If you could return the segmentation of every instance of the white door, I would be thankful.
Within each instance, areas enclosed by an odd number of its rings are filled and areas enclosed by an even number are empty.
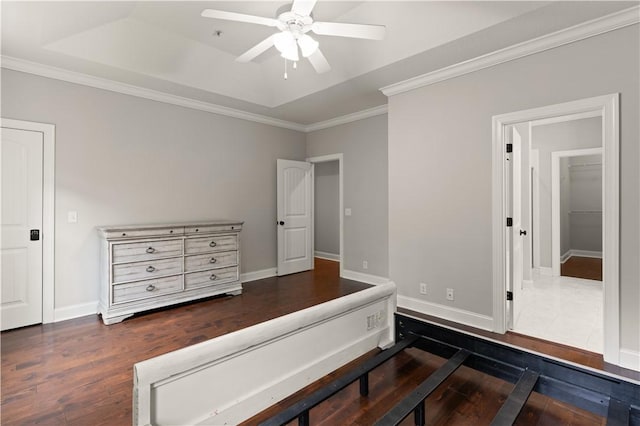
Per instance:
[[[312,163],[277,159],[277,226],[278,256],[277,275],[279,276],[308,270],[312,268],[313,262],[312,249],[313,245],[312,236],[312,199],[313,167]]]
[[[512,225],[511,229],[512,237],[512,290],[513,294],[512,315],[512,329],[515,324],[515,322],[519,313],[523,274],[523,242],[522,217],[522,176],[521,157],[522,143],[521,136],[514,126],[513,128],[511,163],[512,169],[512,185],[511,189],[512,213]]]
[[[43,134],[39,132],[2,128],[0,143],[0,174],[2,195],[1,204],[1,262],[0,307],[1,329],[3,330],[30,325],[42,322],[42,238],[39,234],[42,228],[43,168]]]

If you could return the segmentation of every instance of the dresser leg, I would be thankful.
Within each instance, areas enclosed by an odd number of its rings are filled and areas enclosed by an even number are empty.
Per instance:
[[[106,325],[110,325],[122,322],[125,319],[132,316],[134,314],[130,313],[132,314],[127,314],[119,316],[105,317],[103,314],[102,317],[103,323]]]
[[[238,295],[242,294],[242,289],[238,289],[240,290],[236,290],[227,292],[227,294],[235,296]]]

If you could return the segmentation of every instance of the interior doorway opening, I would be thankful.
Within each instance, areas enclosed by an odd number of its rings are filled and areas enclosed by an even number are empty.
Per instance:
[[[538,335],[530,331],[526,334],[602,353],[606,362],[616,364],[620,363],[619,280],[619,146],[618,94],[613,94],[500,115],[493,118],[494,142],[494,307],[495,331],[502,332],[510,330],[522,332],[517,325],[525,313],[524,309],[533,307],[537,318],[530,323],[537,328]],[[561,254],[559,244],[552,244],[553,231],[561,232],[557,221],[551,219],[551,197],[547,197],[553,190],[551,171],[552,158],[562,151],[596,148],[601,149],[602,167],[601,202],[602,208],[602,281],[560,276]],[[580,131],[566,132],[556,145],[549,135],[541,138],[542,130],[571,125],[579,122],[597,124],[598,128],[592,132],[594,145],[581,145],[585,139],[580,137],[574,139],[574,145],[568,144],[568,136]],[[561,340],[547,332],[555,331],[569,339],[577,336],[576,331],[588,318],[591,323],[600,327],[600,347],[587,346],[574,340]],[[526,129],[519,132],[523,140],[521,174],[522,182],[513,184],[513,155],[507,147],[513,137],[513,129],[520,125]],[[523,208],[520,228],[509,227],[511,220],[504,221],[513,214],[514,186],[521,190]],[[579,291],[595,286],[601,295],[594,307],[578,306],[583,298]],[[514,246],[518,239],[530,252],[530,256],[522,259],[522,275],[514,273],[518,260]],[[535,305],[527,296],[536,291],[543,293],[543,303]],[[569,311],[586,313],[587,317],[572,319],[565,316],[553,317]],[[562,290],[562,294],[548,293],[555,288]],[[528,269],[531,273],[531,279],[523,279]],[[599,211],[596,207],[584,210]],[[580,280],[570,284],[566,280]],[[584,329],[582,333],[595,333]]]
[[[338,263],[338,275],[342,278],[344,269],[344,249],[343,190],[344,184],[343,153],[332,154],[307,158],[314,168],[314,179],[312,200],[313,206],[313,243],[314,263],[317,258],[325,265],[329,261]],[[329,265],[324,269],[333,270],[336,268]]]

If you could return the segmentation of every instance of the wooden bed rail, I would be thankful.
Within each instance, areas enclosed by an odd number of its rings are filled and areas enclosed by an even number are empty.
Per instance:
[[[188,347],[138,363],[134,365],[133,425],[237,424],[376,347],[386,349],[394,344],[394,315],[396,304],[396,285],[390,282],[373,287]]]

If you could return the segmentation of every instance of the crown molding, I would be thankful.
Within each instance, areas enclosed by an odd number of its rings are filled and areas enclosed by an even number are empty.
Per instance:
[[[324,121],[311,124],[305,127],[305,133],[337,126],[379,115],[387,114],[388,108],[387,104],[379,106],[353,113],[331,119]]]
[[[191,99],[137,86],[132,85],[73,71],[8,56],[1,55],[0,59],[2,68],[41,76],[128,95],[203,111],[216,114],[269,125],[298,131],[305,132],[307,127],[301,124],[252,113],[215,104]]]
[[[592,20],[536,38],[465,61],[431,72],[384,87],[380,89],[386,96],[391,96],[440,82],[510,61],[541,52],[628,26],[640,23],[640,5]]]

